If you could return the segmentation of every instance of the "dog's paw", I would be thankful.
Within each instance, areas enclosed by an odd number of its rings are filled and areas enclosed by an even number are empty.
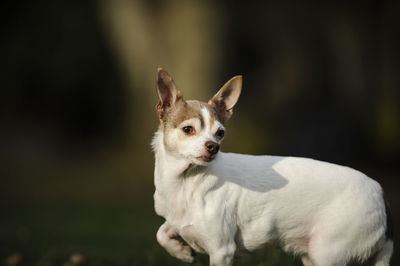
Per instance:
[[[194,253],[192,249],[188,246],[184,245],[182,245],[180,251],[174,254],[176,258],[177,258],[185,262],[189,263],[193,263],[194,261]]]
[[[176,258],[185,262],[192,263],[194,260],[194,251],[192,250],[190,246],[185,245],[181,242],[175,239],[171,239],[167,242],[163,243],[164,244],[163,246],[167,251],[170,255]]]

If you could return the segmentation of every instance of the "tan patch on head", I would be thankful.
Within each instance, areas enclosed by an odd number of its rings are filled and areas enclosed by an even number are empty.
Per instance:
[[[205,122],[203,118],[201,110],[206,107],[210,115],[209,117],[211,126],[216,119],[222,123],[215,108],[209,104],[195,100],[189,100],[187,101],[179,101],[168,113],[162,120],[164,127],[172,127],[176,128],[184,121],[194,118],[200,119],[201,127],[203,128]]]

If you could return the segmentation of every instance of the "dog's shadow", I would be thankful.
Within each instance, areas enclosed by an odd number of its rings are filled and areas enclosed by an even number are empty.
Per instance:
[[[230,182],[249,190],[262,193],[272,190],[276,190],[282,188],[287,185],[290,181],[273,169],[280,161],[285,160],[285,157],[273,156],[262,156],[240,155],[238,158],[236,154],[224,153],[223,156],[219,156],[219,167],[210,167],[210,173],[214,173],[219,178],[218,183],[213,189],[217,189],[224,185],[225,182]],[[258,158],[254,160],[257,156]]]

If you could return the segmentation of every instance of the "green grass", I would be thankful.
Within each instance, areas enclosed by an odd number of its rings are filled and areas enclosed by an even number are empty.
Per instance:
[[[163,219],[155,215],[152,207],[141,208],[137,207],[74,203],[68,202],[16,203],[12,204],[3,201],[0,206],[0,266],[11,254],[19,253],[22,258],[20,265],[35,265],[39,266],[62,265],[69,260],[70,256],[77,253],[82,254],[87,259],[84,265],[103,266],[108,265],[112,266],[125,265],[188,265],[177,260],[168,255],[166,251],[157,244],[155,237],[158,227],[163,223]],[[284,253],[275,247],[270,247],[251,254],[235,258],[235,265],[301,265],[298,259]],[[208,256],[197,254],[195,265],[208,265]]]

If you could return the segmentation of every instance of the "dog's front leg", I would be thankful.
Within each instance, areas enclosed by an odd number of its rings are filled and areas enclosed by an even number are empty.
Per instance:
[[[157,233],[157,240],[161,246],[165,248],[170,255],[179,259],[185,262],[191,263],[194,261],[194,257],[192,255],[192,249],[174,238],[174,237],[179,236],[175,228],[173,228],[167,221],[162,225],[161,225]]]
[[[228,244],[214,250],[210,250],[209,252],[210,258],[210,265],[213,266],[229,266],[233,264],[233,260],[236,248],[235,244],[233,242],[232,244]]]

